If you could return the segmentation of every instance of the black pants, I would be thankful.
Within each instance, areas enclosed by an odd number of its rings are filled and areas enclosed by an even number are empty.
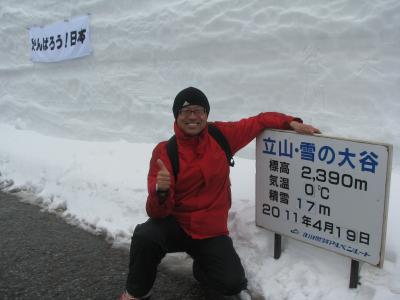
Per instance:
[[[157,268],[162,259],[167,253],[178,252],[187,252],[193,259],[193,272],[194,276],[198,281],[221,294],[226,295],[234,295],[247,287],[247,280],[240,259],[233,246],[230,236],[220,236],[201,240],[193,239],[183,231],[173,216],[168,217],[159,219],[150,219],[144,223],[137,226],[132,237],[130,252],[130,259],[129,270],[126,287],[127,291],[132,295],[136,297],[140,297],[146,295],[152,287],[156,278]]]

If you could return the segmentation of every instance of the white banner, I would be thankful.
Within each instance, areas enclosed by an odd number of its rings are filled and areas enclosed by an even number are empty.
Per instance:
[[[31,50],[31,59],[35,62],[53,62],[77,58],[91,54],[92,50],[90,42],[89,16],[86,15],[73,18],[74,19],[57,22],[53,24],[41,27],[31,27],[29,30],[29,42]]]

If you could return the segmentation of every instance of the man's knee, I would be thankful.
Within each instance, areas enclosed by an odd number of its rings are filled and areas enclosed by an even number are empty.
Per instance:
[[[150,245],[154,243],[162,246],[165,240],[165,234],[166,236],[165,230],[163,224],[165,221],[161,219],[149,219],[144,223],[136,225],[132,238],[132,243],[139,241],[138,243]]]
[[[140,224],[138,224],[135,228],[132,238],[133,239],[138,237],[151,239],[157,236],[157,222],[154,222],[154,220],[150,219],[144,223]]]
[[[132,236],[131,243],[131,253],[136,256],[151,255],[156,255],[160,259],[165,255],[165,251],[163,248],[163,237],[156,233],[157,231],[156,225],[152,222],[147,221],[147,222],[137,225]]]
[[[206,273],[201,267],[197,261],[194,261],[193,266],[193,274],[196,279],[197,280],[221,294],[229,296],[230,295],[234,295],[247,288],[247,280],[244,273],[242,268],[239,270],[232,272],[227,272],[223,274],[216,272],[210,272]]]
[[[223,294],[228,296],[237,294],[244,289],[246,289],[247,285],[247,280],[245,276],[241,274],[225,274],[227,275],[222,278],[215,279],[215,283],[216,281],[219,286],[219,289],[222,293]]]

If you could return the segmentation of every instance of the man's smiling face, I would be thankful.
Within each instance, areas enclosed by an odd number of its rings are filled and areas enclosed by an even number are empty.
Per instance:
[[[204,107],[197,105],[190,105],[184,107],[179,111],[178,116],[176,121],[179,128],[187,135],[194,136],[198,134],[206,127],[207,123],[208,116],[205,111]]]

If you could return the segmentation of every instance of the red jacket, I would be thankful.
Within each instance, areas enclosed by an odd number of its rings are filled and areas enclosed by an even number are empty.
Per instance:
[[[179,157],[179,171],[176,183],[166,149],[166,141],[159,143],[153,151],[148,176],[148,194],[146,209],[149,216],[153,218],[158,218],[173,215],[185,232],[195,239],[202,239],[222,235],[228,235],[227,221],[229,209],[231,205],[231,197],[229,173],[230,172],[225,153],[213,137],[208,134],[207,126],[198,136],[187,136],[179,129],[175,122],[174,129],[177,140]],[[231,147],[232,155],[245,146],[266,128],[289,129],[289,123],[295,118],[283,114],[270,112],[262,114],[235,122],[218,122],[214,123],[224,135]],[[171,185],[166,201],[161,204],[156,189],[156,177],[159,170],[157,162],[159,158],[164,162],[171,175]]]

